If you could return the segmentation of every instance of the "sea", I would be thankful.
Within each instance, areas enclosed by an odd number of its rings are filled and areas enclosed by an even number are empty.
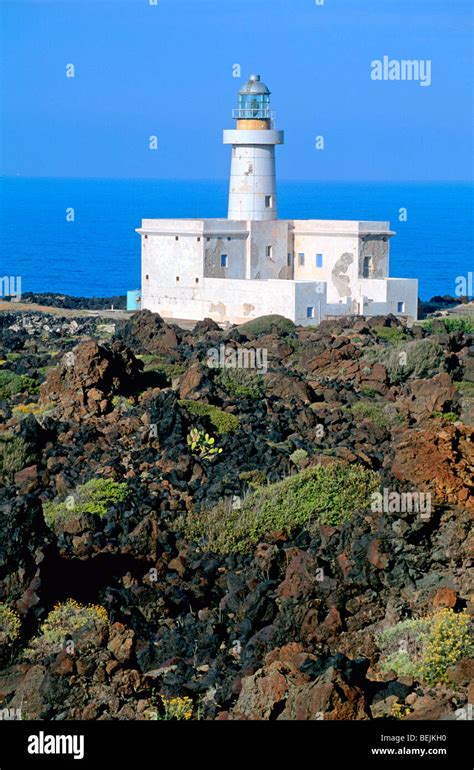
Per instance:
[[[52,292],[87,297],[105,297],[121,295],[140,286],[140,237],[135,231],[143,218],[202,218],[227,217],[228,181],[215,180],[91,179],[2,177],[0,183],[0,276],[21,276],[22,292]],[[391,241],[390,276],[419,279],[419,297],[426,300],[436,295],[455,295],[458,279],[473,271],[474,189],[473,183],[279,181],[278,190],[278,217],[284,219],[343,219],[389,221],[396,235]]]

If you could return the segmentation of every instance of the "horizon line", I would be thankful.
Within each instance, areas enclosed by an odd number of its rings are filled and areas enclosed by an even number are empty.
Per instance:
[[[144,181],[167,182],[224,182],[228,184],[228,177],[219,178],[193,177],[188,178],[125,176],[127,177],[113,176],[58,176],[11,174],[0,174],[0,179],[41,180],[66,180],[89,181]],[[374,179],[367,178],[341,179],[326,179],[316,178],[312,179],[288,178],[281,177],[278,182],[317,183],[321,184],[328,183],[369,183],[394,184],[398,183],[409,184],[425,183],[442,184],[474,184],[474,178],[460,179]]]

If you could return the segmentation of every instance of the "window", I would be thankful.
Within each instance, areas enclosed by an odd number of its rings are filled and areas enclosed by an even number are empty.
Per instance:
[[[206,240],[207,240],[208,242],[212,239],[208,236]]]
[[[147,280],[149,279],[149,275],[147,274],[145,277],[146,281]]]
[[[287,255],[287,266],[291,266],[292,264],[292,255],[293,254],[289,253]]]
[[[266,248],[266,256],[270,258],[272,257],[272,246],[270,245],[269,244]]]
[[[319,253],[317,254],[316,255],[316,267],[319,268],[323,267],[323,255]]]
[[[271,195],[266,195],[265,198],[265,207],[268,208],[272,208],[273,204],[273,200]]]
[[[176,276],[176,282],[179,282],[180,279],[179,276]]]
[[[175,236],[175,240],[178,241],[179,240],[179,236]]]
[[[363,260],[363,278],[369,278],[371,274],[372,270],[372,260],[373,260],[372,256],[366,256]]]
[[[298,256],[299,260],[299,264],[300,266],[304,266],[305,262],[305,254],[303,253],[299,253]]]
[[[198,243],[199,242],[201,241],[201,237],[198,236],[197,239]]]
[[[306,313],[306,317],[309,318],[314,318],[315,316],[315,310],[314,306],[307,306]]]
[[[199,278],[196,277],[195,279],[195,283],[198,284],[199,282]]]
[[[145,234],[144,239],[147,240],[148,239],[148,235]]]
[[[227,268],[228,266],[228,255],[224,254],[222,254],[220,258],[220,262],[221,268]]]
[[[231,237],[227,237],[227,240],[230,241],[231,241]]]
[[[401,301],[400,300],[397,304],[397,312],[400,313],[404,313],[405,311],[405,302]]]

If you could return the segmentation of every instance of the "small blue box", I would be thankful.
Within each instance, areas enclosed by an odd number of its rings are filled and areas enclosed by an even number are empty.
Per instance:
[[[131,290],[127,292],[127,310],[132,311],[141,310],[141,290]]]

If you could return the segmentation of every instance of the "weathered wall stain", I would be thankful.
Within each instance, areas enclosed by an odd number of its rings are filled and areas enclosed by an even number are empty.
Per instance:
[[[389,245],[386,236],[371,235],[370,238],[361,238],[359,244],[359,257],[358,272],[359,276],[363,277],[364,257],[372,256],[372,268],[370,274],[370,278],[384,278],[388,273],[388,259]]]
[[[332,276],[333,283],[340,297],[351,297],[352,295],[350,284],[350,278],[347,272],[350,266],[354,261],[354,255],[345,251],[336,262],[332,270],[331,276]]]
[[[211,312],[213,312],[223,316],[226,314],[226,306],[221,302],[218,303],[210,305],[209,310]]]

